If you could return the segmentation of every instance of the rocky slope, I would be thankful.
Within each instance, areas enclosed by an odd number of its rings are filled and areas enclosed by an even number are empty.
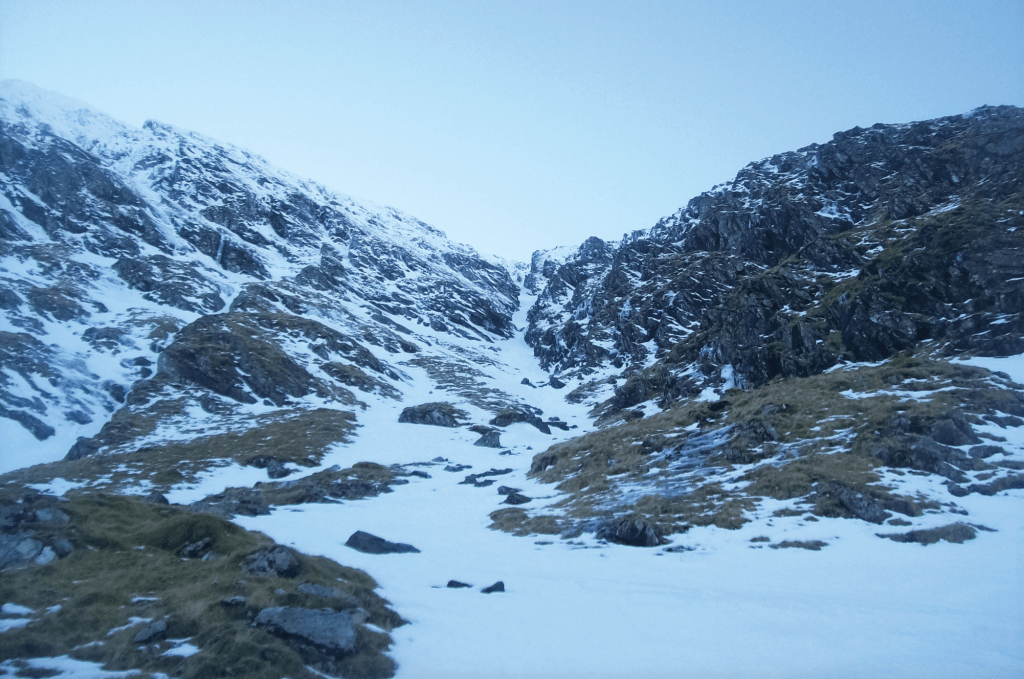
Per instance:
[[[152,121],[137,130],[53,94],[11,82],[0,85],[0,571],[2,671],[46,673],[61,657],[159,676],[312,676],[428,676],[566,675],[674,674],[682,662],[743,676],[776,652],[779,671],[800,675],[806,629],[828,653],[818,674],[873,647],[898,639],[913,655],[884,655],[884,667],[956,668],[947,655],[984,647],[989,669],[1024,667],[1003,592],[970,590],[997,619],[987,638],[943,633],[982,623],[932,595],[1016,570],[1024,446],[1024,322],[1024,111],[988,107],[954,118],[841,132],[831,141],[754,163],[645,232],[536,253],[528,265],[483,257],[400,211],[364,204],[283,172],[245,151]],[[930,576],[878,591],[892,605],[852,643],[846,629],[829,637],[827,615],[787,613],[786,597],[805,597],[815,582],[863,583],[861,571],[891,570],[894,559]],[[754,665],[693,640],[710,633],[739,647],[763,645]],[[907,550],[939,543],[961,550],[936,560]],[[867,598],[859,588],[832,601],[841,613]],[[941,630],[903,622],[906,610],[920,611]],[[721,598],[679,590],[679,581],[703,582],[697,592],[733,592]]]
[[[836,134],[831,142],[813,145],[747,165],[734,180],[701,195],[647,231],[634,233],[616,245],[591,238],[561,266],[535,262],[530,276],[548,281],[531,313],[527,340],[544,366],[556,371],[586,373],[609,362],[635,371],[661,360],[659,392],[668,400],[697,395],[704,386],[721,384],[725,366],[739,383],[758,386],[775,377],[808,376],[844,361],[877,361],[926,342],[948,354],[1009,355],[1023,351],[1021,310],[1024,263],[1019,254],[1023,236],[1019,231],[1024,161],[1024,113],[1013,107],[985,107],[965,115],[905,125],[880,125]],[[623,395],[621,406],[630,406],[643,396]]]
[[[14,81],[0,87],[0,262],[2,322],[0,329],[0,423],[3,435],[47,461],[66,454],[78,437],[94,437],[111,413],[172,382],[176,389],[195,389],[207,411],[232,410],[231,404],[265,402],[276,407],[308,395],[348,404],[355,402],[350,388],[389,391],[388,383],[404,379],[386,360],[416,354],[424,343],[414,328],[428,329],[428,337],[468,339],[485,344],[512,335],[511,315],[518,307],[518,288],[505,268],[447,240],[443,233],[396,210],[360,203],[275,169],[249,153],[154,121],[134,130],[76,103]],[[75,455],[126,439],[108,431],[99,439],[77,447]]]

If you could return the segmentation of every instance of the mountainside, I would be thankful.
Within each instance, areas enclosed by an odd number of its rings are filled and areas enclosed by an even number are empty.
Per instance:
[[[535,253],[529,265],[481,255],[401,211],[356,201],[282,171],[246,151],[150,120],[138,130],[27,83],[0,82],[0,604],[0,671],[25,676],[139,670],[145,676],[625,676],[676,676],[684,665],[703,675],[821,676],[840,666],[879,676],[1013,676],[1024,670],[1019,609],[1024,533],[1024,110],[988,106],[957,117],[837,133],[831,141],[759,161],[644,232]]]
[[[179,385],[200,384],[215,394],[242,403],[270,402],[278,407],[309,394],[344,402],[353,398],[346,386],[367,386],[380,376],[383,384],[403,378],[365,348],[372,345],[383,358],[419,352],[408,325],[429,328],[432,336],[465,338],[487,343],[512,336],[511,315],[518,307],[518,290],[505,269],[450,241],[439,231],[393,209],[362,204],[279,171],[246,152],[153,121],[134,130],[79,105],[9,81],[0,93],[0,167],[4,208],[0,215],[4,315],[0,341],[5,372],[0,377],[3,436],[41,456],[24,462],[58,460],[80,436],[93,436],[116,408],[135,405],[143,389],[163,389],[164,375],[174,375]],[[279,344],[287,333],[306,349],[271,358],[261,352],[267,342]],[[233,342],[232,359],[218,365],[203,342]],[[160,355],[160,376],[130,388],[153,374]],[[206,314],[220,314],[217,324],[200,320]],[[79,447],[100,445],[116,443],[108,437]],[[376,377],[353,375],[365,369]]]

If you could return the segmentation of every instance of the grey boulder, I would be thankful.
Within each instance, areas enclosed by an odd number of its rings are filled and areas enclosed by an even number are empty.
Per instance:
[[[350,613],[289,607],[274,607],[262,610],[257,616],[253,624],[276,636],[286,639],[294,639],[311,644],[323,650],[336,654],[349,652],[354,649],[356,641],[355,625]]]

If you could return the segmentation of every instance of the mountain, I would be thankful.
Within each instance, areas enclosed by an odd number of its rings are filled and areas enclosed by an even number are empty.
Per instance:
[[[482,255],[407,214],[347,197],[282,171],[244,150],[151,120],[135,129],[73,101],[20,82],[0,83],[0,473],[0,669],[19,674],[140,671],[151,676],[568,676],[676,675],[684,665],[705,674],[821,675],[844,665],[875,674],[1014,676],[1024,669],[1018,596],[1024,529],[1024,258],[1024,110],[987,106],[958,117],[840,132],[830,141],[756,162],[646,231],[536,253],[528,264]]]

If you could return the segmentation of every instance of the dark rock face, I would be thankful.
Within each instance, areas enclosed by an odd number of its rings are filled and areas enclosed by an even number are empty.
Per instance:
[[[313,645],[332,654],[343,654],[353,650],[356,642],[355,626],[350,613],[287,607],[275,607],[261,610],[253,624],[258,627],[262,627],[272,634],[289,640],[294,639]]]
[[[409,553],[420,553],[420,550],[411,545],[402,543],[393,543],[378,537],[362,531],[357,531],[350,536],[344,545],[365,553],[374,554]]]
[[[314,375],[281,348],[282,336],[301,336],[314,351],[324,357],[341,356],[355,364],[393,378],[398,376],[358,343],[317,321],[284,314],[251,314],[229,313],[203,317],[182,329],[171,344],[159,356],[158,369],[170,382],[200,386],[243,403],[255,403],[258,399],[267,399],[279,406],[286,404],[290,397],[301,397],[309,394],[342,400],[341,389],[331,381]]]
[[[499,581],[487,587],[482,589],[481,592],[487,594],[494,593],[505,592],[505,587],[503,581]]]
[[[399,416],[399,423],[409,423],[448,427],[457,427],[463,424],[462,420],[469,416],[466,412],[456,408],[449,403],[443,402],[433,402],[405,408]]]
[[[626,517],[603,522],[596,528],[596,538],[623,545],[645,547],[657,546],[661,544],[661,536],[655,526],[643,519],[636,519]]]
[[[1024,274],[1024,261],[1016,254],[1024,244],[1024,232],[999,228],[997,215],[1009,214],[1022,189],[1019,178],[1024,174],[1024,112],[1014,107],[988,107],[965,115],[906,125],[880,125],[836,134],[832,141],[747,165],[734,180],[698,197],[648,231],[631,234],[616,246],[590,241],[560,264],[547,262],[530,276],[545,288],[530,313],[527,340],[546,369],[584,374],[597,365],[638,366],[654,354],[661,362],[629,378],[645,382],[644,389],[628,383],[616,397],[616,408],[626,408],[656,396],[664,403],[697,395],[703,387],[723,385],[727,366],[736,386],[758,386],[775,377],[808,376],[844,361],[877,361],[926,341],[939,343],[950,354],[969,350],[985,355],[1009,355],[1024,351],[1024,296],[1017,282]]]

